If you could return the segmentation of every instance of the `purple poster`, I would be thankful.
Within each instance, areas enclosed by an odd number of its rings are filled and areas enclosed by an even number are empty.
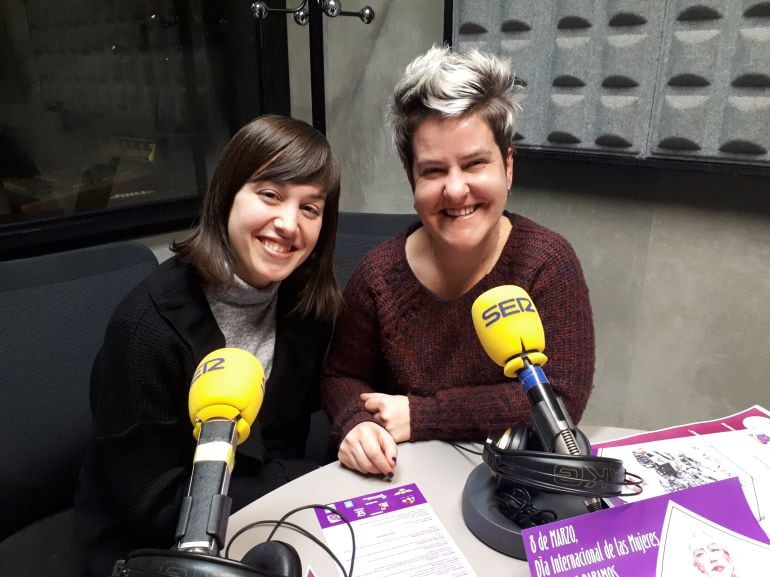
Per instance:
[[[716,575],[748,577],[766,575],[770,566],[770,540],[757,522],[746,501],[739,480],[732,478],[617,507],[559,521],[522,532],[532,576],[589,577],[679,577],[703,575]]]

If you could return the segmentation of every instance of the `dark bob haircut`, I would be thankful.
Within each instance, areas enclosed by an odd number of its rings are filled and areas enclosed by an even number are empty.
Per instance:
[[[265,115],[257,118],[240,129],[225,147],[202,203],[199,223],[187,239],[173,243],[172,248],[181,258],[195,267],[206,285],[230,285],[233,281],[232,273],[234,261],[227,230],[230,213],[236,193],[247,183],[259,180],[279,183],[308,184],[319,186],[325,195],[322,226],[316,246],[307,260],[284,281],[297,287],[299,297],[294,312],[319,319],[330,319],[335,316],[341,301],[340,292],[334,276],[333,261],[340,189],[340,170],[338,162],[326,138],[318,131],[303,121],[283,116]]]

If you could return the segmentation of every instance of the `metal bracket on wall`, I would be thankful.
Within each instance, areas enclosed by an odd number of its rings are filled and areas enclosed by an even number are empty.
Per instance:
[[[296,8],[291,9],[271,8],[263,1],[256,1],[251,6],[254,17],[258,19],[263,19],[267,17],[270,12],[289,13],[293,14],[294,19],[296,23],[303,26],[308,24],[310,17],[309,9],[307,8],[308,0],[303,0],[301,4]],[[359,12],[343,11],[340,0],[314,0],[324,14],[329,17],[344,16],[358,16],[364,24],[368,24],[372,22],[375,16],[374,10],[369,6],[364,6]]]
[[[265,1],[256,1],[251,6],[253,16],[261,26],[262,20],[266,19],[271,12],[287,14],[292,14],[296,23],[302,26],[309,24],[309,54],[311,81],[312,124],[320,133],[326,134],[325,109],[325,96],[323,51],[323,30],[321,24],[322,14],[329,17],[346,16],[357,16],[366,24],[372,23],[375,16],[374,10],[369,6],[365,6],[358,12],[343,11],[340,0],[303,0],[297,8],[270,8]]]

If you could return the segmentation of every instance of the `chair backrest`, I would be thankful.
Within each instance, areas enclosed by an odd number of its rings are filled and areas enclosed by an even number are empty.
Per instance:
[[[417,221],[418,217],[414,214],[364,213],[341,212],[339,218],[335,251],[335,269],[336,277],[340,287],[344,288],[348,281],[350,276],[364,255],[373,248],[389,237],[395,234],[410,224]]]
[[[151,249],[137,243],[123,242],[0,263],[0,444],[5,464],[0,469],[0,541],[31,523],[72,506],[82,451],[92,430],[89,402],[89,382],[92,363],[102,342],[106,326],[115,307],[130,289],[158,266]]]
[[[334,257],[335,274],[340,287],[344,289],[353,271],[367,252],[418,219],[414,214],[359,213],[341,212],[339,216]],[[329,438],[330,424],[324,410],[319,410],[312,415],[310,428],[306,443],[305,456],[323,464],[336,460],[336,450]]]

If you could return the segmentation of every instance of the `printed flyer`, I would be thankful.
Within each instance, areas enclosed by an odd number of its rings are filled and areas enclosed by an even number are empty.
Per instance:
[[[730,478],[629,504],[567,519],[522,531],[531,575],[538,577],[550,576],[571,577],[691,577],[719,575],[726,577],[752,577],[767,576],[770,563],[770,540],[757,522],[744,497],[740,482],[737,478]]]
[[[370,577],[405,577],[418,575],[422,577],[477,577],[416,484],[409,484],[329,504],[351,522],[355,533],[356,549],[354,564],[354,574]],[[349,566],[352,551],[350,529],[340,516],[328,510],[316,508],[315,513],[327,543],[345,567]]]

